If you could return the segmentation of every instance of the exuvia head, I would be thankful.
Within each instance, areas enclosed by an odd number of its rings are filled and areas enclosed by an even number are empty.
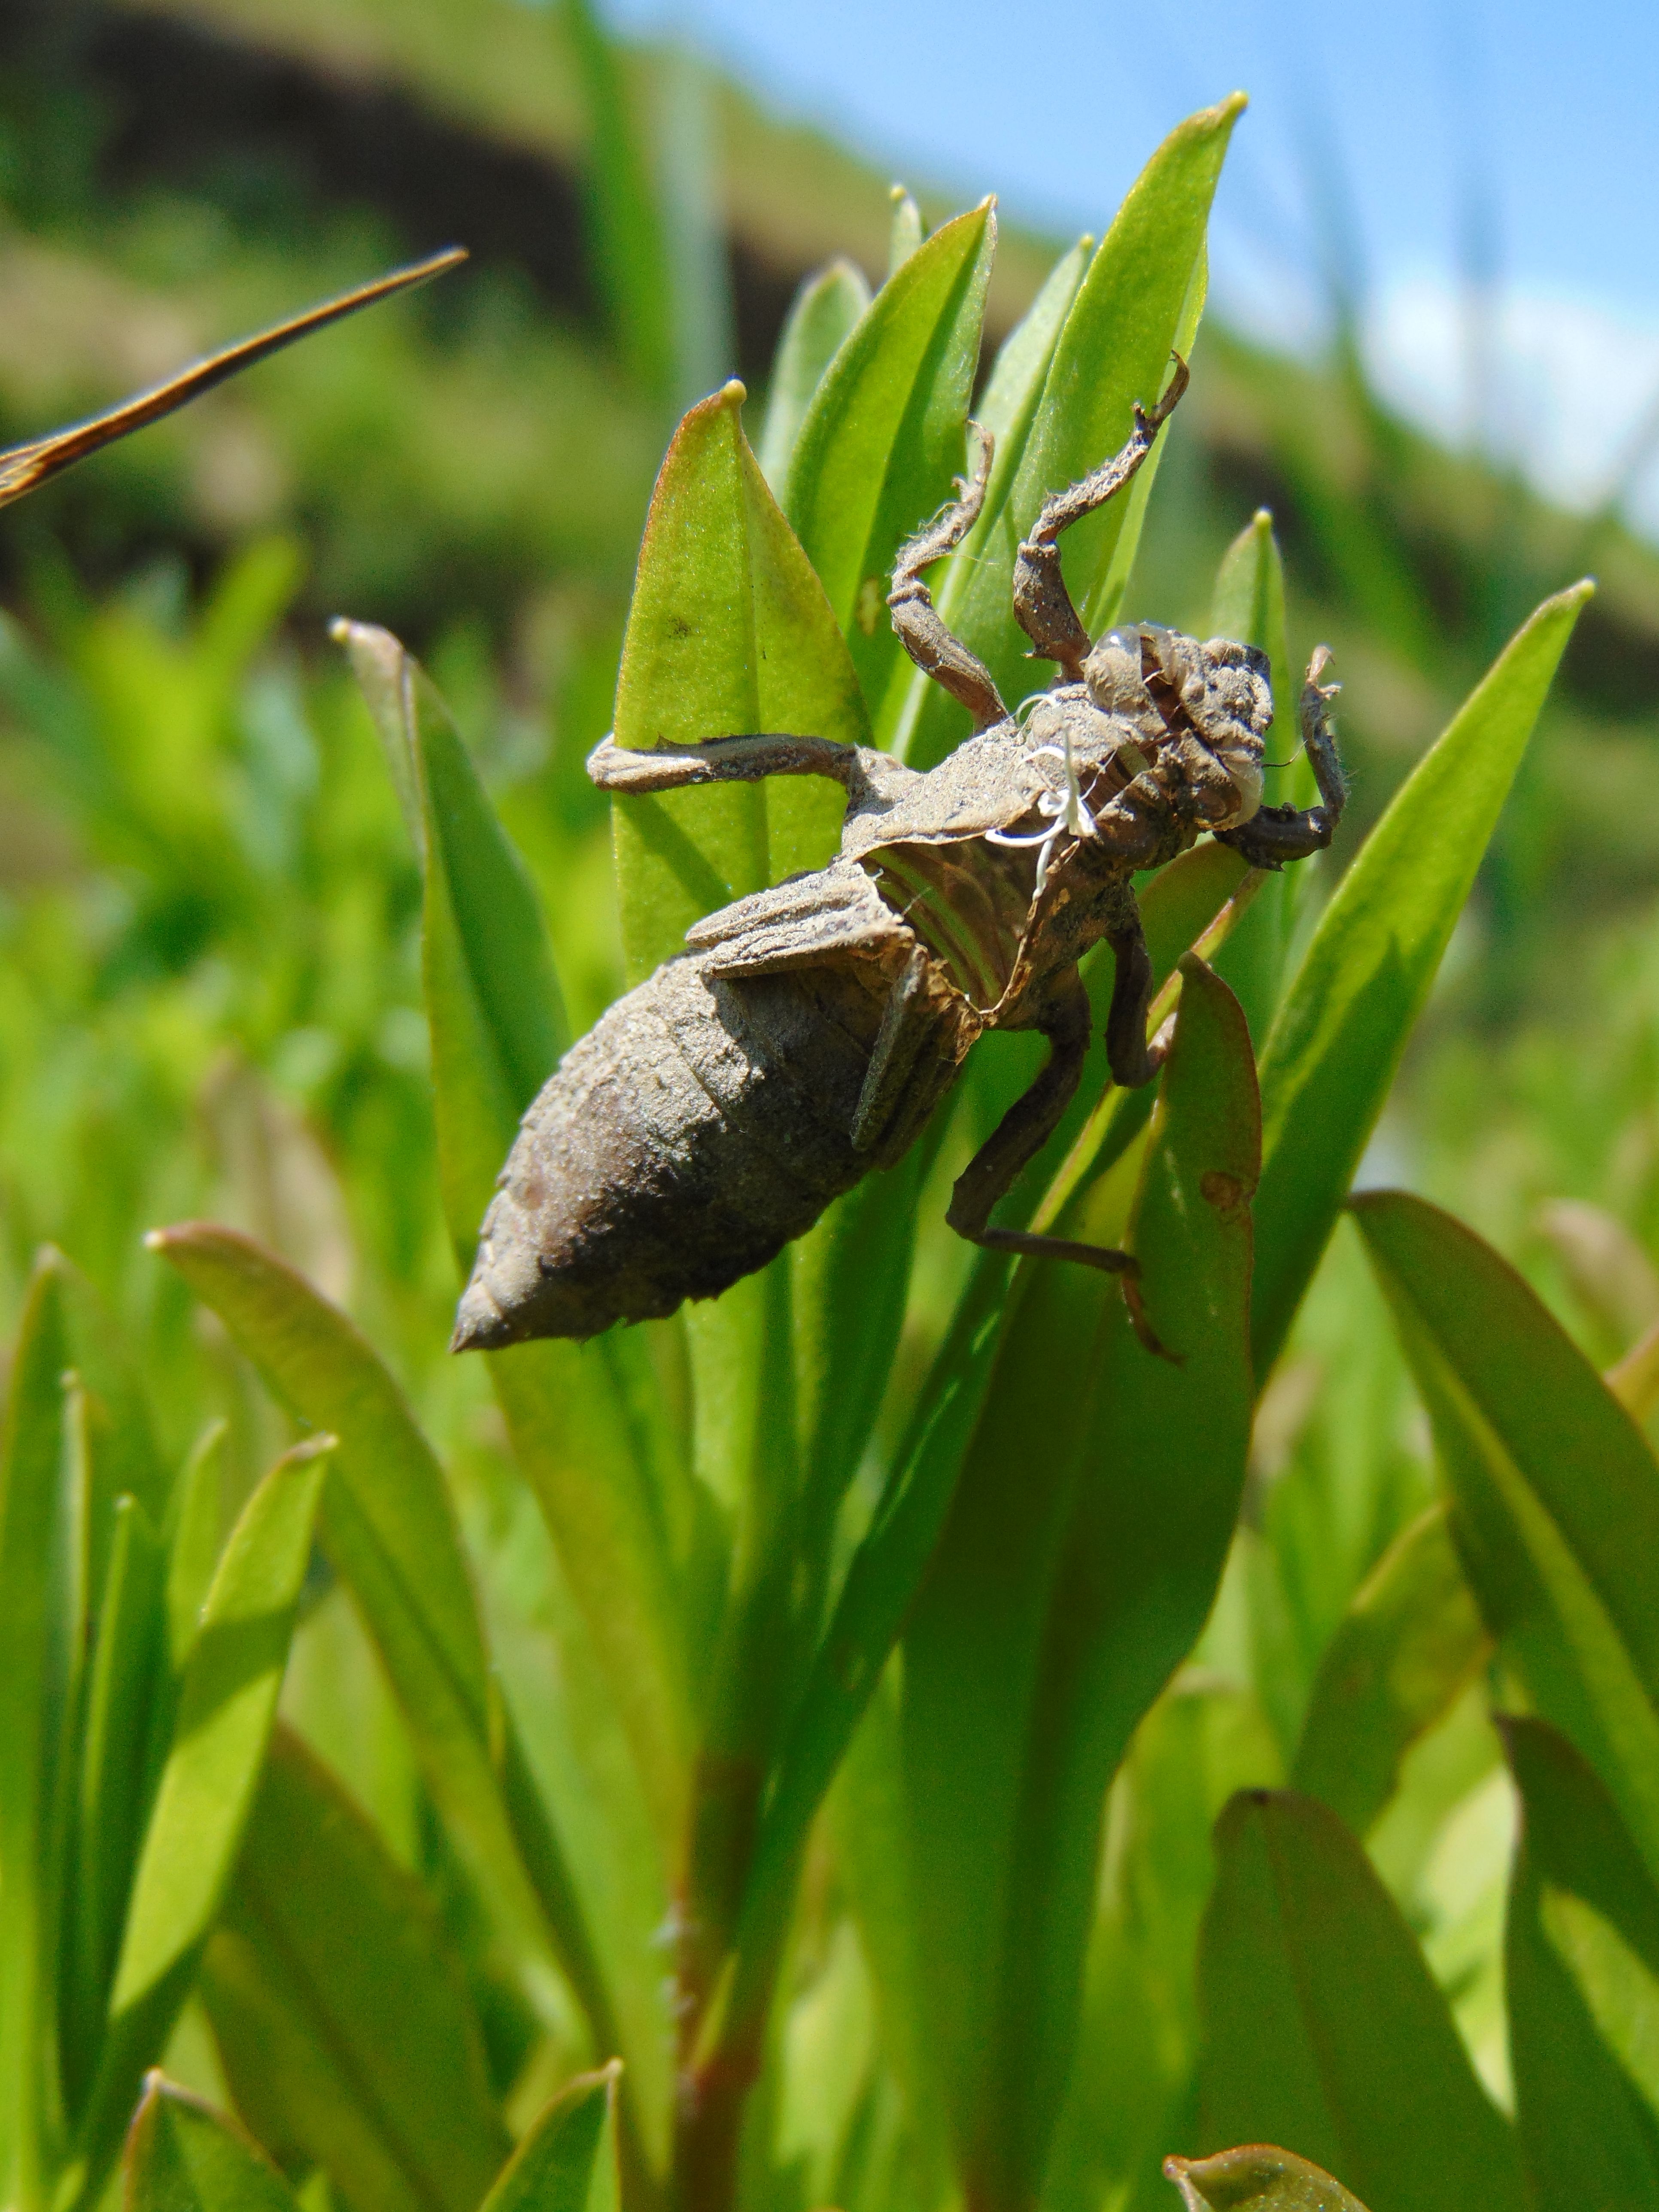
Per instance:
[[[1103,635],[1084,663],[1083,674],[1091,701],[1103,711],[1139,720],[1151,709],[1162,722],[1170,744],[1194,738],[1224,770],[1232,789],[1211,786],[1200,793],[1199,812],[1208,829],[1233,829],[1254,817],[1261,804],[1264,736],[1273,717],[1268,660],[1257,647],[1225,639],[1200,641],[1158,624],[1123,624]]]

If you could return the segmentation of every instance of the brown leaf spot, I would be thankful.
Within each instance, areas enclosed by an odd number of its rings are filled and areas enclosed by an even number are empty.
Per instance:
[[[1239,1218],[1246,1209],[1250,1194],[1245,1184],[1236,1176],[1224,1170],[1211,1170],[1200,1177],[1200,1190],[1204,1200],[1216,1208],[1222,1222],[1230,1224]]]

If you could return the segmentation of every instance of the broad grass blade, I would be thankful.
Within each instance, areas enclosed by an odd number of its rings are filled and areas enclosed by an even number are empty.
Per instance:
[[[380,1653],[434,1799],[484,1894],[521,1942],[560,1958],[599,2039],[614,2033],[610,2003],[580,1901],[545,1814],[528,1792],[508,1808],[491,1742],[502,1724],[492,1707],[486,1652],[467,1569],[441,1468],[397,1383],[353,1324],[280,1261],[240,1233],[204,1224],[155,1232],[150,1240],[220,1316],[281,1401],[311,1425],[331,1427],[341,1445],[322,1510],[325,1543]]]
[[[1357,1199],[1352,1209],[1388,1297],[1434,1426],[1437,1450],[1453,1498],[1453,1528],[1468,1578],[1505,1661],[1517,1669],[1534,1709],[1571,1740],[1611,1792],[1656,1880],[1659,1871],[1659,1468],[1646,1439],[1521,1277],[1472,1231],[1437,1208],[1405,1194],[1382,1192]]]
[[[793,302],[781,337],[768,386],[767,414],[757,459],[774,495],[781,495],[796,441],[814,393],[838,349],[869,307],[872,296],[861,270],[842,258],[804,281]]]
[[[1186,959],[1179,1026],[1139,1177],[1130,1232],[1151,1324],[1180,1360],[1156,1357],[1138,1341],[1115,1284],[1060,1263],[1031,1262],[963,1463],[952,1510],[904,1639],[904,1730],[915,1900],[933,2044],[946,2088],[966,2190],[988,2207],[1028,2202],[1037,2189],[1073,2053],[1107,1786],[1132,1731],[1200,1629],[1221,1571],[1243,1484],[1252,1395],[1247,1343],[1251,1193],[1259,1160],[1254,1071],[1238,1003],[1200,962]],[[1087,1210],[1067,1232],[1100,1242],[1103,1223]]]
[[[1029,641],[1012,617],[1010,588],[1018,544],[1032,526],[1044,496],[1081,477],[1120,448],[1131,433],[1134,402],[1154,403],[1169,380],[1171,350],[1183,337],[1189,345],[1202,299],[1204,240],[1211,202],[1242,94],[1182,122],[1158,149],[1124,202],[1069,307],[1032,416],[1003,498],[981,518],[965,580],[950,586],[951,625],[990,670],[1009,705],[1053,672],[1026,658]],[[1101,628],[1109,598],[1126,581],[1146,500],[1142,491],[1121,497],[1066,533],[1063,558],[1073,598],[1090,625]],[[966,735],[962,713],[944,700],[922,708],[907,750],[914,766],[931,767]],[[1149,487],[1157,452],[1137,481]]]
[[[479,2212],[608,2212],[607,2183],[615,2179],[605,2172],[605,2148],[615,2105],[620,2063],[615,2061],[599,2071],[574,2077],[543,2108],[482,2205]]]
[[[1587,2203],[1605,2203],[1641,2212],[1659,2205],[1659,2069],[1654,2038],[1659,2025],[1659,1892],[1612,1802],[1589,1768],[1564,1738],[1540,1721],[1509,1718],[1501,1726],[1523,1807],[1522,1844],[1513,1874],[1506,1932],[1505,1977],[1519,2135],[1537,2212],[1576,2212]]]
[[[0,1879],[5,1901],[0,1913],[0,2201],[33,2208],[47,2201],[59,2107],[54,1989],[57,1935],[52,1821],[72,1630],[66,1609],[66,1582],[74,1541],[70,1498],[66,1490],[64,1373],[68,1356],[57,1255],[43,1253],[32,1275],[11,1371],[0,1474]]]
[[[423,674],[388,632],[348,624],[341,631],[389,757],[405,762],[425,875],[425,979],[446,1215],[463,1275],[471,1267],[477,1225],[523,1112],[556,1064],[565,1029],[535,897],[446,710]],[[616,1333],[592,1346],[540,1343],[489,1356],[491,1375],[521,1466],[540,1503],[616,1701],[665,1852],[672,1848],[684,1786],[687,1685],[670,1549],[684,1513],[684,1472],[665,1436],[644,1345]]]
[[[461,1970],[422,1884],[392,1862],[373,1827],[298,1737],[280,1728],[274,1739],[233,1887],[203,1966],[203,1990],[236,2108],[262,2140],[322,2166],[347,2202],[473,2212],[507,2154],[509,2143],[490,2092],[483,2039]]]
[[[1267,803],[1306,805],[1313,796],[1311,775],[1300,751],[1296,705],[1301,681],[1290,665],[1286,642],[1283,566],[1269,512],[1262,508],[1231,543],[1219,567],[1211,610],[1208,635],[1255,645],[1268,655],[1275,712],[1267,738],[1268,755],[1290,759],[1289,767],[1268,767],[1262,795]],[[1308,878],[1306,863],[1275,873],[1258,895],[1215,964],[1239,997],[1258,1047],[1265,1042],[1279,1001],[1297,904]]]
[[[985,295],[996,238],[991,202],[942,225],[896,268],[839,351],[814,396],[795,444],[784,492],[783,507],[822,584],[851,653],[872,721],[881,726],[890,684],[907,688],[909,667],[892,632],[884,602],[896,549],[950,494],[952,477],[963,465],[965,419],[979,351]]]
[[[165,2080],[159,2071],[150,2073],[128,2135],[124,2154],[123,2212],[298,2212],[298,2201],[283,2177],[245,2134],[195,2096]]]
[[[166,1596],[168,1658],[175,1674],[181,1672],[199,1632],[201,1608],[210,1584],[217,1547],[221,1510],[222,1465],[227,1425],[222,1419],[212,1423],[198,1441],[180,1473],[168,1510]]]
[[[88,1680],[75,1794],[72,1887],[65,1901],[61,2030],[66,2100],[75,2112],[94,2077],[132,1881],[149,1808],[149,1748],[167,1696],[169,1659],[165,1612],[165,1553],[142,1507],[130,1495],[118,1500]]]
[[[78,2145],[90,2194],[118,2146],[146,2068],[157,2057],[183,2003],[240,1850],[264,1759],[333,1438],[313,1437],[279,1460],[250,1497],[227,1543],[204,1610],[201,1631],[185,1670],[171,1749],[149,1819],[134,1881],[111,1998],[107,2033]]]
[[[1488,1658],[1492,1644],[1457,1558],[1444,1505],[1437,1504],[1400,1534],[1359,1589],[1328,1645],[1315,1680],[1291,1777],[1294,1788],[1328,1806],[1356,1836],[1364,1837],[1395,1792],[1403,1754],[1446,1711]]]
[[[1567,640],[1593,586],[1583,582],[1541,605],[1404,785],[1337,888],[1280,1007],[1261,1059],[1264,1143],[1262,1183],[1256,1200],[1257,1249],[1252,1331],[1256,1373],[1265,1380],[1316,1265],[1492,835]]]
[[[930,1560],[995,1367],[996,1346],[1004,1328],[1007,1261],[981,1255],[910,1420],[880,1505],[849,1567],[805,1686],[769,1797],[744,1911],[744,1958],[750,1932],[774,1924],[795,1855],[893,1648]],[[1166,984],[1182,953],[1236,890],[1248,870],[1228,849],[1207,843],[1164,870],[1146,895],[1144,915],[1156,986]],[[1062,1170],[1067,1196],[1104,1171],[1100,1155],[1107,1128],[1103,1113],[1097,1142],[1092,1118]]]
[[[691,410],[679,426],[659,471],[645,530],[618,682],[615,734],[617,744],[641,750],[748,732],[812,734],[853,744],[868,739],[868,725],[855,674],[821,582],[773,498],[741,429],[742,386],[734,383]],[[789,778],[767,786],[725,785],[617,801],[612,810],[624,948],[630,983],[679,951],[690,924],[732,899],[830,856],[846,801],[839,787],[821,778]]]
[[[1194,2074],[1200,2038],[1194,1974],[1199,1932],[1214,1881],[1214,1823],[1237,1788],[1279,1779],[1267,1720],[1253,1694],[1216,1674],[1194,1668],[1178,1675],[1139,1729],[1110,1794],[1099,1909],[1091,1936],[1078,2054],[1044,2185],[1044,2201],[1057,2212],[1079,2212],[1109,2201],[1170,2203],[1156,2178],[1169,2146],[1196,2140]]]
[[[1252,2144],[1194,2160],[1172,2156],[1164,2162],[1164,2173],[1178,2187],[1189,2212],[1365,2212],[1365,2208],[1331,2176],[1304,2159],[1274,2147]]]
[[[1202,2066],[1202,2137],[1213,2142],[1291,2142],[1327,2170],[1339,2172],[1368,2204],[1411,2208],[1411,2212],[1468,2212],[1471,2205],[1516,2206],[1525,2201],[1513,2132],[1477,2082],[1447,2008],[1407,1928],[1352,1837],[1328,1810],[1293,1793],[1253,1790],[1237,1795],[1218,1824],[1219,1869],[1200,1950],[1200,1986],[1206,2040]]]
[[[656,193],[616,45],[590,0],[566,0],[561,11],[577,61],[586,112],[586,143],[584,174],[589,243],[587,265],[600,290],[617,350],[642,393],[666,408],[672,393],[675,368],[668,258]]]
[[[936,603],[948,628],[956,628],[958,610],[984,558],[1024,455],[1066,320],[1088,269],[1096,240],[1086,234],[1056,264],[1024,318],[1004,343],[974,415],[994,441],[994,453],[981,518],[954,555],[933,580]],[[893,705],[880,733],[881,742],[917,766],[932,765],[964,731],[962,711],[932,680],[917,670],[889,693]],[[1012,588],[1012,554],[1003,564]]]

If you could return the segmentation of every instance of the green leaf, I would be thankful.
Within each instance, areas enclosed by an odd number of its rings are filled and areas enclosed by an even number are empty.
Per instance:
[[[389,632],[347,624],[341,630],[389,760],[404,762],[425,873],[424,969],[446,1218],[463,1275],[471,1268],[477,1223],[524,1111],[553,1067],[563,1032],[538,914],[520,866],[434,688]],[[684,1474],[667,1446],[646,1346],[629,1333],[614,1333],[592,1346],[539,1343],[490,1356],[490,1372],[521,1467],[537,1495],[605,1669],[666,1851],[672,1849],[684,1788],[687,1687],[668,1531],[684,1514]]]
[[[1232,2208],[1255,2208],[1255,2212],[1365,2212],[1365,2208],[1328,2174],[1306,2160],[1273,2147],[1253,2145],[1230,2150],[1198,2161],[1172,2156],[1164,2162],[1164,2172],[1181,2191],[1189,2212],[1232,2212]]]
[[[615,2061],[601,2070],[574,2078],[543,2108],[481,2207],[479,2212],[599,2212],[606,2187],[602,2159],[608,2120],[613,2113],[620,2063]]]
[[[1613,1794],[1651,1868],[1659,1872],[1659,1466],[1642,1434],[1527,1285],[1473,1232],[1425,1202],[1399,1193],[1369,1193],[1352,1206],[1434,1425],[1437,1449],[1454,1502],[1453,1529],[1468,1578],[1505,1661],[1517,1670],[1535,1710],[1573,1741]]]
[[[439,1150],[446,1214],[463,1269],[470,1269],[477,1229],[519,1116],[551,1071],[568,1037],[538,906],[526,874],[502,830],[447,709],[421,669],[387,631],[340,621],[332,633],[346,648],[405,810],[426,879],[425,963],[429,1017],[438,999],[445,1018],[432,1018],[434,1079],[440,1097]]]
[[[774,500],[741,429],[742,386],[733,382],[690,411],[678,428],[659,475],[646,525],[618,680],[615,733],[617,744],[641,750],[748,732],[812,734],[851,744],[866,740],[869,729],[855,674],[817,576]],[[630,982],[679,951],[691,923],[731,899],[830,857],[846,801],[841,787],[822,778],[787,778],[767,786],[729,784],[616,801],[612,811],[624,950]],[[801,434],[808,439],[829,379]]]
[[[947,627],[956,627],[960,605],[969,590],[1019,468],[1060,336],[1090,263],[1095,240],[1086,234],[1055,264],[1025,316],[1000,349],[991,376],[974,414],[995,444],[981,517],[952,558],[934,574],[935,599]],[[883,725],[882,742],[919,766],[939,755],[961,732],[961,713],[932,680],[916,670],[907,679],[896,710]],[[1012,590],[1012,554],[1006,581]]]
[[[1286,644],[1283,566],[1269,512],[1261,508],[1231,544],[1219,567],[1212,607],[1209,635],[1255,645],[1268,655],[1275,712],[1267,738],[1269,750],[1290,757],[1290,767],[1268,767],[1262,795],[1267,803],[1306,804],[1313,797],[1311,774],[1300,751],[1297,706],[1300,681],[1290,665]],[[1307,863],[1271,875],[1216,964],[1240,998],[1255,1040],[1265,1042],[1279,996],[1298,903],[1310,879]]]
[[[1091,1936],[1078,2055],[1044,2189],[1045,2202],[1073,2212],[1135,2191],[1130,2202],[1170,2203],[1156,2179],[1164,2152],[1195,2136],[1199,2028],[1195,1969],[1199,1933],[1215,1878],[1215,1821],[1237,1788],[1277,1780],[1277,1761],[1265,1717],[1253,1693],[1209,1671],[1190,1667],[1180,1672],[1139,1729],[1111,1792],[1099,1908]]]
[[[166,1594],[168,1655],[174,1674],[181,1672],[199,1631],[201,1608],[210,1584],[216,1554],[221,1513],[222,1465],[228,1425],[222,1419],[210,1425],[191,1453],[169,1503]]]
[[[921,212],[914,196],[902,185],[894,184],[890,192],[892,208],[887,274],[890,278],[921,248],[926,234]]]
[[[203,1968],[203,1990],[228,2079],[241,2116],[289,2165],[320,2165],[349,2203],[404,2208],[404,2212],[473,2212],[509,2148],[490,2093],[483,2040],[462,1974],[421,1883],[393,1863],[368,1821],[296,1735],[276,1732],[230,1896]]]
[[[1541,605],[1405,783],[1340,882],[1284,1000],[1261,1058],[1265,1164],[1256,1204],[1257,1256],[1252,1338],[1258,1376],[1266,1378],[1325,1244],[1497,822],[1559,659],[1592,586],[1583,582]]]
[[[504,1724],[493,1707],[482,1630],[442,1472],[396,1382],[353,1324],[283,1263],[239,1232],[203,1224],[154,1232],[149,1240],[223,1322],[282,1402],[310,1425],[331,1429],[341,1446],[322,1509],[325,1544],[379,1649],[434,1801],[490,1905],[523,1942],[559,1956],[600,2040],[612,2034],[611,2013],[580,1904],[558,1846],[532,1792],[516,1793],[509,1806],[491,1744]]]
[[[715,1662],[709,1670],[699,1790],[688,1856],[687,1905],[712,1973],[730,1926],[762,1779],[774,1755],[784,1697],[796,1676],[789,1646],[797,1607],[811,1613],[824,1570],[836,1501],[853,1470],[848,1416],[879,1393],[892,1347],[892,1299],[859,1295],[870,1281],[901,1281],[917,1178],[902,1173],[876,1192],[856,1192],[799,1248],[685,1320],[696,1410],[695,1462],[702,1483],[732,1517],[732,1568]],[[818,734],[856,743],[867,733],[856,677],[817,579],[771,497],[741,434],[736,386],[688,415],[663,465],[647,526],[618,685],[617,737],[634,747],[756,729]],[[838,787],[822,780],[779,780],[767,787],[702,789],[615,805],[613,821],[629,975],[638,977],[678,949],[688,924],[711,905],[832,851],[845,801]],[[795,1552],[805,1512],[817,1556],[797,1583]]]
[[[145,2069],[160,2052],[188,1992],[240,1848],[261,1771],[307,1562],[332,1437],[313,1437],[283,1455],[255,1490],[230,1534],[204,1609],[200,1632],[186,1668],[173,1735],[136,1872],[111,1998],[107,2033],[79,2141],[90,2192],[118,2144]]]
[[[1060,1262],[1030,1261],[963,1468],[951,1514],[904,1638],[904,1723],[915,1902],[936,2051],[951,2101],[968,2194],[988,2206],[1027,2202],[1036,2193],[1073,2056],[1108,1784],[1135,1726],[1204,1624],[1226,1553],[1243,1478],[1252,1395],[1247,1341],[1250,1200],[1258,1162],[1254,1073],[1241,1012],[1228,989],[1190,957],[1183,962],[1182,1013],[1141,1172],[1128,1242],[1140,1262],[1150,1322],[1180,1360],[1155,1357],[1138,1341],[1115,1283]],[[1106,1178],[1072,1233],[1111,1242],[1113,1177]],[[1042,1423],[1042,1452],[1030,1450],[1033,1421]]]
[[[815,1654],[769,1796],[744,1909],[735,2015],[753,1998],[751,1978],[786,1910],[798,1857],[816,1810],[869,1701],[928,1565],[994,1368],[995,1349],[1003,1328],[1008,1263],[994,1255],[979,1255],[930,1376],[918,1394],[880,1504],[845,1576],[830,1623]],[[1160,872],[1144,896],[1142,908],[1156,989],[1166,984],[1181,956],[1249,872],[1229,849],[1206,842]],[[1139,1122],[1114,1140],[1104,1100],[1060,1170],[1069,1192],[1104,1173],[1140,1131]],[[875,1178],[832,1211],[816,1236],[838,1232],[838,1215],[872,1192],[872,1204],[903,1202]],[[883,1316],[866,1294],[866,1323]],[[824,1403],[841,1403],[836,1390],[823,1388]]]
[[[747,1882],[735,1947],[739,1960],[729,2007],[734,2021],[750,2024],[763,2010],[811,1824],[879,1680],[933,1552],[992,1374],[1008,1264],[988,1253],[977,1262],[870,1528],[852,1560],[779,1754]]]
[[[1385,2212],[1468,2212],[1472,2205],[1519,2206],[1524,2199],[1512,2132],[1478,2084],[1445,2004],[1407,1926],[1355,1840],[1328,1809],[1293,1793],[1254,1790],[1237,1794],[1218,1825],[1218,1875],[1203,1934],[1199,1973],[1206,2041],[1201,2067],[1202,2136],[1211,2142],[1291,2142]]]
[[[1394,1794],[1404,1752],[1446,1711],[1488,1656],[1489,1641],[1453,1544],[1444,1506],[1437,1504],[1401,1533],[1359,1589],[1328,1646],[1314,1684],[1291,1778],[1298,1791],[1322,1801],[1357,1835],[1364,1837]]]
[[[163,2078],[159,2070],[149,2074],[125,2144],[123,2212],[298,2212],[298,2201],[283,2179],[248,2137],[197,2098]]]
[[[1592,2203],[1638,2209],[1659,2206],[1659,1892],[1608,1796],[1571,1744],[1541,1722],[1510,1718],[1500,1724],[1524,1809],[1522,1844],[1514,1871],[1506,1931],[1505,1976],[1519,2134],[1538,2212],[1575,2212]]]
[[[141,1505],[129,1495],[118,1501],[88,1686],[76,1790],[72,1885],[65,1899],[68,1942],[62,2027],[66,2098],[73,2112],[94,2077],[130,1893],[149,1807],[149,1750],[167,1695],[168,1655],[164,1589],[165,1555]]]
[[[0,1885],[5,1902],[0,1912],[0,2202],[32,2212],[49,2200],[58,2086],[56,2077],[53,1972],[56,1942],[52,1829],[63,1713],[75,1626],[67,1602],[70,1559],[76,1541],[72,1495],[65,1480],[66,1442],[62,1381],[67,1351],[58,1259],[48,1250],[35,1263],[11,1370],[0,1473]]]
[[[765,423],[757,456],[763,474],[775,494],[781,494],[800,428],[814,393],[839,348],[870,305],[871,295],[862,272],[851,262],[840,258],[802,282],[786,319],[769,381]]]
[[[586,142],[583,172],[588,234],[586,265],[601,294],[614,343],[642,393],[665,403],[673,384],[674,365],[667,254],[652,179],[616,46],[589,0],[564,0],[563,16],[574,46],[586,109]]]
[[[995,222],[989,200],[944,225],[897,267],[837,354],[806,415],[791,460],[783,502],[846,638],[872,721],[882,727],[890,685],[902,698],[911,671],[887,617],[885,598],[896,551],[951,492],[952,477],[962,465],[967,410],[979,349],[986,290],[995,244]]]
[[[944,586],[949,625],[987,665],[1010,705],[1053,672],[1026,658],[1029,641],[1013,618],[1011,597],[1014,558],[1045,497],[1088,473],[1122,446],[1132,431],[1133,403],[1153,404],[1169,380],[1171,349],[1193,341],[1203,295],[1204,240],[1210,205],[1242,94],[1182,122],[1158,149],[1124,201],[1072,302],[1047,368],[1040,401],[1026,419],[1022,410],[1009,426],[1010,459],[997,473],[1007,490],[988,500],[979,524],[951,564],[963,574]],[[1066,533],[1064,562],[1073,598],[1091,630],[1106,627],[1126,582],[1162,438],[1133,490]],[[907,757],[917,768],[934,765],[964,736],[963,712],[933,686],[909,733]]]
[[[153,1526],[159,1526],[168,1507],[172,1472],[160,1453],[144,1390],[118,1330],[102,1299],[80,1269],[59,1255],[56,1257],[68,1358],[88,1397],[96,1442],[92,1474],[94,1488],[88,1498],[88,1561],[91,1588],[101,1588],[112,1530],[110,1517],[117,1498],[129,1494],[137,1500]]]

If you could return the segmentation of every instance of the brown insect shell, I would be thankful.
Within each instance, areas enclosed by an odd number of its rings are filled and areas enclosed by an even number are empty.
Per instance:
[[[1272,712],[1262,656],[1224,640],[1208,645],[1146,625],[1109,634],[1089,655],[1083,682],[1058,684],[1033,702],[1024,727],[1013,715],[973,736],[926,775],[860,747],[837,862],[724,909],[693,931],[690,949],[626,994],[566,1055],[526,1115],[483,1228],[477,1263],[458,1316],[456,1347],[548,1335],[587,1338],[617,1322],[669,1315],[688,1297],[710,1297],[765,1263],[871,1169],[902,1154],[984,1026],[1019,1026],[1039,1004],[1046,981],[1100,939],[1132,894],[1126,871],[1097,840],[1075,840],[1034,897],[1035,856],[985,842],[987,831],[1037,824],[1039,798],[1065,784],[1064,738],[1089,805],[1098,807],[1151,769],[1172,853],[1205,828],[1247,818],[1259,801],[1261,736]],[[970,998],[929,942],[876,887],[884,857],[933,850],[944,883],[982,896],[1000,942],[1000,987]],[[871,1065],[898,982],[912,973],[896,1093],[876,1128],[862,1128]],[[1195,785],[1182,750],[1194,740],[1231,780],[1221,807]],[[753,957],[767,931],[776,933],[776,956]]]

